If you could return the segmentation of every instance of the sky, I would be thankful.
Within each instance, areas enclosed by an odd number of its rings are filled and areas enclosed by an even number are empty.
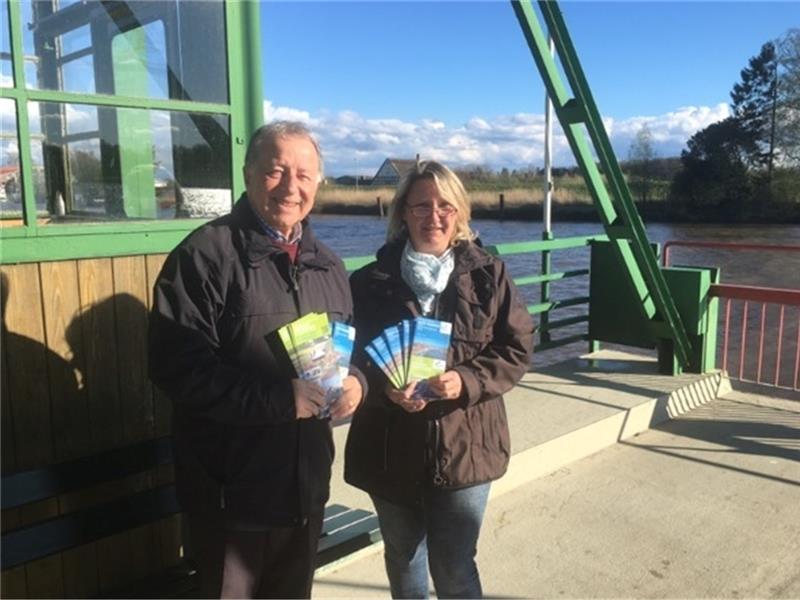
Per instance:
[[[261,4],[262,56],[266,118],[296,118],[308,123],[321,141],[328,176],[350,174],[373,175],[385,158],[432,158],[460,167],[478,164],[497,169],[543,166],[544,88],[509,1],[475,1],[348,2],[266,1]],[[626,160],[633,137],[645,123],[652,132],[657,156],[678,156],[693,133],[729,115],[730,92],[750,58],[758,54],[763,44],[800,25],[800,2],[617,2],[568,0],[560,3],[564,18],[619,160]],[[554,149],[556,166],[575,164],[566,142],[557,124]]]

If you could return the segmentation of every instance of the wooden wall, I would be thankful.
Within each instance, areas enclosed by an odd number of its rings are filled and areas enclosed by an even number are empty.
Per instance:
[[[2,469],[5,474],[89,455],[169,433],[170,408],[167,399],[154,389],[147,377],[147,321],[153,284],[166,255],[62,261],[2,266],[4,306],[1,367],[2,395]],[[2,597],[88,597],[140,578],[180,559],[180,516],[168,519],[2,572]],[[3,531],[164,483],[172,477],[170,469],[163,469],[2,513]]]

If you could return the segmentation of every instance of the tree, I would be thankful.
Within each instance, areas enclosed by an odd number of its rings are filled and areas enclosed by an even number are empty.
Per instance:
[[[776,118],[778,99],[777,60],[775,44],[770,41],[763,45],[759,54],[749,60],[749,66],[741,71],[741,82],[734,85],[731,95],[733,116],[737,121],[744,137],[740,140],[747,164],[757,169],[766,167],[768,185],[772,178],[776,152],[775,144]]]
[[[749,194],[749,182],[746,163],[747,151],[750,140],[749,133],[734,116],[710,125],[697,133],[687,142],[688,150],[682,151],[681,158],[683,168],[673,180],[673,193],[688,200],[689,204],[695,208],[710,207],[727,207],[740,212]]]
[[[778,97],[776,143],[789,163],[800,164],[800,29],[796,28],[789,31],[777,42],[778,83]]]
[[[100,157],[93,152],[77,149],[70,152],[69,156],[71,173],[75,181],[83,183],[99,183],[103,181],[101,170],[101,164]]]
[[[643,124],[637,133],[629,149],[629,170],[632,176],[631,183],[632,190],[644,204],[651,198],[651,192],[654,175],[653,170],[653,162],[656,157],[656,153],[653,147],[653,136],[647,124]]]

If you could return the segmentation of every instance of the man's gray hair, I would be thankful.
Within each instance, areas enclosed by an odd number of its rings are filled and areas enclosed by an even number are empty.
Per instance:
[[[262,126],[257,129],[250,138],[245,158],[245,168],[248,169],[261,159],[262,149],[265,143],[271,143],[282,137],[301,137],[306,139],[314,146],[319,162],[319,180],[323,180],[324,167],[323,158],[319,144],[315,137],[304,123],[298,121],[276,120]]]

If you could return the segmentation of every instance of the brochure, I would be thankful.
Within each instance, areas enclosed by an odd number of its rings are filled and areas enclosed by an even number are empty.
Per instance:
[[[408,370],[408,382],[422,380],[441,374],[445,371],[447,356],[452,328],[452,323],[421,317],[415,320],[413,339]]]
[[[355,328],[345,323],[334,321],[331,324],[331,335],[334,351],[337,357],[337,362],[341,378],[343,379],[347,377],[349,373],[349,367],[353,350],[355,337]]]
[[[346,359],[337,353],[334,343],[333,329],[325,313],[309,313],[279,329],[278,334],[299,378],[316,383],[325,391],[325,408],[320,411],[319,418],[327,418],[330,414],[330,407],[341,395],[342,385],[341,360],[349,364],[349,353]],[[350,334],[346,329],[350,326],[338,324],[340,346],[346,353],[348,345],[340,339],[347,339]],[[350,341],[350,352],[352,352],[352,341]]]
[[[404,386],[401,374],[394,369],[394,365],[390,357],[390,351],[383,336],[378,336],[365,346],[365,350],[372,359],[384,373],[392,384],[398,389]]]
[[[417,382],[414,397],[435,400],[425,382],[429,378],[445,373],[452,328],[452,323],[421,317],[411,320],[405,320],[386,329],[366,346],[367,353],[386,375],[390,382],[398,389],[405,387],[412,382]]]

